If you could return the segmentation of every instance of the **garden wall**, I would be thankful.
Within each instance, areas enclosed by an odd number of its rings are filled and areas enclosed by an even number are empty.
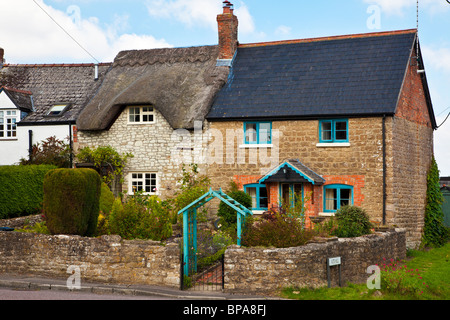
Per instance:
[[[86,281],[109,283],[154,285],[170,287],[179,287],[180,271],[180,249],[178,243],[173,243],[163,246],[159,242],[147,241],[132,241],[124,240],[117,236],[103,236],[99,238],[85,238],[77,236],[51,236],[31,233],[13,232],[0,232],[0,273],[4,273],[47,276],[64,279],[69,278],[71,274],[67,274],[68,266],[76,266],[80,268],[81,274],[81,282]]]
[[[390,259],[404,259],[406,255],[406,229],[395,229],[384,232],[379,232],[357,238],[341,238],[321,239],[300,247],[282,249],[268,248],[243,248],[235,246],[229,248],[225,254],[225,291],[235,293],[244,293],[269,294],[286,287],[309,287],[316,288],[328,285],[327,266],[327,258],[341,257],[341,281],[344,286],[347,282],[358,283],[365,283],[370,275],[365,272],[369,266],[383,263],[383,258]],[[331,286],[339,286],[339,279],[338,266],[331,267]]]

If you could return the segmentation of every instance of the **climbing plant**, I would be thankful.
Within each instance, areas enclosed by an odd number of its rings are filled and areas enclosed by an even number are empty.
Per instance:
[[[102,178],[105,183],[110,184],[114,180],[116,176],[120,178],[121,183],[123,178],[123,170],[126,164],[128,159],[134,156],[130,153],[126,153],[122,155],[118,153],[115,149],[110,146],[101,146],[94,149],[89,148],[91,147],[86,147],[80,150],[77,156],[78,162],[93,163],[95,167],[101,174]],[[107,170],[103,170],[104,167]]]
[[[427,201],[425,213],[425,222],[422,241],[422,244],[426,246],[439,247],[443,246],[448,241],[450,237],[449,231],[443,223],[444,217],[442,206],[443,200],[443,195],[440,189],[439,181],[440,177],[439,169],[434,157],[433,158],[427,178]]]

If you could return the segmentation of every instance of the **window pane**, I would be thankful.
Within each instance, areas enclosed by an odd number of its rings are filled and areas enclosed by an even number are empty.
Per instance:
[[[271,124],[269,123],[260,123],[259,128],[259,143],[262,144],[270,144],[271,142]]]
[[[340,192],[340,207],[347,206],[345,205],[350,205],[351,201],[351,190],[349,189],[341,189]]]
[[[245,142],[248,143],[256,143],[257,141],[257,124],[255,123],[247,123],[245,129]]]
[[[332,139],[332,122],[322,122],[321,127],[321,140],[324,141],[331,141]]]
[[[140,122],[140,108],[130,108],[129,111],[129,122]]]
[[[255,187],[249,187],[251,188],[246,188],[247,194],[249,194],[252,200],[252,208],[257,208],[257,191]]]
[[[337,210],[337,189],[326,189],[326,196],[325,194],[326,200],[326,210]]]
[[[336,140],[348,140],[347,122],[345,121],[339,121],[335,123],[336,129]]]
[[[267,190],[265,186],[261,186],[259,189],[260,194],[258,195],[260,196],[259,203],[259,208],[268,208],[268,197]]]

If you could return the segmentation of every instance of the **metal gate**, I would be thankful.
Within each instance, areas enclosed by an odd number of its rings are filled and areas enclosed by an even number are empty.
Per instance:
[[[211,200],[217,198],[235,210],[237,215],[237,244],[240,245],[243,224],[247,215],[252,215],[252,211],[242,205],[224,193],[221,189],[218,192],[211,189],[207,193],[183,209],[178,212],[183,215],[183,246],[180,266],[181,282],[181,289],[200,287],[197,285],[202,284],[203,290],[210,286],[223,288],[223,257],[219,259],[220,263],[217,263],[205,270],[197,270],[197,210]]]
[[[204,269],[190,275],[191,276],[185,275],[184,270],[185,264],[181,256],[181,268],[180,273],[181,277],[180,282],[181,286],[180,290],[199,291],[222,291],[224,288],[224,255],[222,254],[218,261]]]

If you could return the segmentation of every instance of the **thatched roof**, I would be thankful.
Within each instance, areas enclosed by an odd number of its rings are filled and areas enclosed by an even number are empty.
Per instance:
[[[80,116],[77,122],[78,129],[88,131],[107,130],[126,106],[133,105],[153,105],[167,120],[174,129],[182,128],[189,129],[194,128],[194,121],[203,121],[210,108],[217,93],[226,82],[228,75],[228,67],[216,67],[218,52],[218,46],[205,46],[201,47],[124,51],[119,53],[98,92],[88,104]]]

